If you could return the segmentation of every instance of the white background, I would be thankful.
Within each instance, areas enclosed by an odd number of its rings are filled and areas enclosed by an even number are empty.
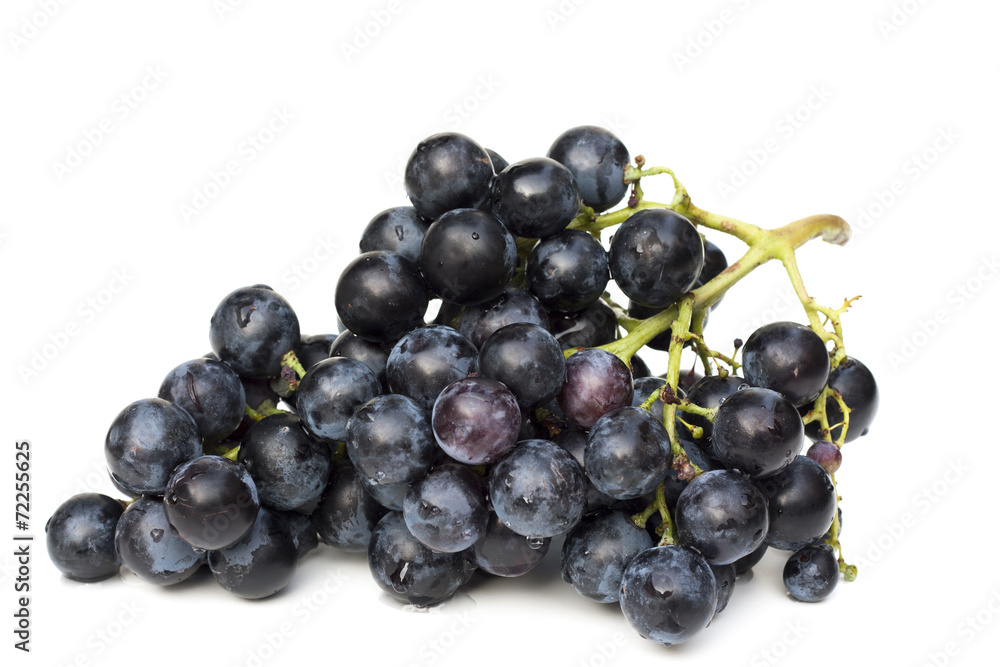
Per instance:
[[[434,613],[410,614],[385,600],[370,580],[364,558],[323,548],[303,562],[289,589],[276,598],[251,604],[222,592],[209,578],[168,591],[117,578],[95,585],[78,585],[59,576],[37,540],[31,569],[32,655],[13,651],[14,547],[3,547],[0,610],[4,664],[174,664],[180,656],[218,665],[327,663],[625,665],[648,664],[851,664],[854,659],[891,656],[893,664],[982,665],[999,650],[1000,577],[994,566],[996,435],[993,425],[997,226],[995,215],[1000,5],[984,2],[721,0],[705,3],[374,1],[356,2],[53,2],[8,0],[0,13],[0,266],[3,272],[4,429],[2,540],[11,546],[14,438],[31,439],[33,459],[32,532],[41,539],[46,517],[68,496],[86,490],[114,493],[103,472],[103,436],[115,414],[134,399],[154,395],[167,370],[208,350],[208,320],[221,297],[242,284],[268,283],[292,301],[306,334],[335,330],[334,285],[368,219],[383,208],[406,203],[398,175],[418,140],[437,130],[460,130],[512,160],[543,154],[557,134],[576,124],[601,124],[619,133],[632,154],[675,169],[699,206],[771,228],[820,211],[841,214],[855,227],[855,238],[843,249],[815,242],[798,254],[811,293],[832,306],[857,293],[864,296],[844,319],[848,351],[873,368],[882,389],[882,410],[869,436],[847,446],[841,475],[846,556],[860,567],[860,577],[818,605],[794,603],[780,587],[781,556],[767,558],[708,630],[683,646],[666,650],[635,636],[616,609],[585,602],[559,579],[557,553],[522,581],[483,580]],[[708,340],[721,349],[765,320],[804,319],[778,267],[767,266],[736,288],[711,319]],[[240,169],[222,189],[211,178],[231,161]],[[668,199],[670,187],[649,182],[648,195]],[[275,111],[292,118],[267,136]],[[720,241],[732,258],[741,244]],[[245,142],[261,134],[260,151]],[[182,205],[204,209],[185,217]]]

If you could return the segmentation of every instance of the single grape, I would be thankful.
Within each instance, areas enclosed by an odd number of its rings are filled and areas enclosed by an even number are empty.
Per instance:
[[[530,238],[546,238],[562,231],[575,217],[580,209],[580,198],[573,173],[560,163],[550,158],[530,158],[510,165],[498,174],[493,180],[490,191],[493,214],[516,236]]]
[[[594,303],[601,297],[610,278],[606,251],[596,239],[588,233],[574,229],[567,229],[538,243],[529,254],[525,271],[526,282],[529,289],[546,308],[563,313],[579,311]]]
[[[515,396],[501,383],[485,377],[469,377],[450,384],[441,392],[434,404],[431,419],[434,436],[441,449],[452,458],[463,463],[474,465],[492,462],[504,455],[516,444],[521,422],[521,416]]]
[[[550,315],[550,329],[563,349],[595,347],[615,341],[618,333],[618,326],[614,311],[600,299],[582,310],[566,314],[555,312]]]
[[[616,499],[636,498],[654,490],[667,474],[672,462],[669,437],[660,420],[641,408],[627,406],[605,414],[591,428],[584,454],[584,469],[587,476],[598,490]]]
[[[190,545],[172,533],[162,500],[151,496],[142,496],[131,503],[118,520],[115,532],[115,546],[123,565],[141,579],[150,583],[166,586],[181,582],[195,573],[206,561],[205,551],[198,552]]]
[[[478,540],[486,530],[489,513],[485,483],[482,478],[470,468],[457,464],[445,464],[435,468],[422,479],[411,485],[404,500],[403,515],[407,526],[413,536],[435,551],[452,553],[465,550]]]
[[[361,253],[379,250],[394,252],[415,264],[419,261],[420,246],[428,225],[412,206],[398,206],[381,211],[370,221],[362,232],[359,244]]]
[[[508,161],[495,151],[486,147],[486,150],[490,158],[495,174],[498,174],[509,165]]]
[[[425,219],[434,220],[451,209],[476,207],[487,197],[489,185],[494,173],[490,157],[484,148],[467,136],[453,132],[445,132],[430,136],[418,144],[409,158],[404,170],[404,183],[406,194],[418,214]]]
[[[629,152],[621,140],[608,130],[594,126],[579,126],[566,131],[557,138],[548,151],[548,156],[566,166],[574,175],[583,203],[599,212],[610,208],[622,200],[627,190],[627,185],[624,181],[624,170],[629,164]]]
[[[241,422],[245,412],[246,398],[244,387],[237,373],[225,363],[203,359],[196,359],[179,365],[170,372],[161,384],[158,394],[159,398],[169,401],[186,411],[194,420],[200,436],[206,444],[217,443],[231,435]]]
[[[243,598],[250,599],[261,599],[275,594],[287,586],[296,568],[297,560],[297,551],[294,539],[287,525],[278,514],[262,508],[251,528],[243,538],[233,545],[210,552],[208,558],[209,566],[217,582],[225,589]]]
[[[522,408],[531,409],[548,403],[554,399],[559,392],[565,379],[565,358],[558,342],[549,332],[535,324],[525,323],[514,323],[495,331],[483,344],[478,357],[478,369],[481,376],[496,380],[506,385],[514,395]]]
[[[212,349],[242,377],[256,378],[275,377],[280,373],[282,356],[299,346],[300,336],[299,323],[296,315],[287,301],[278,294],[266,286],[255,285],[238,289],[226,296],[216,309],[211,319],[210,338]]]
[[[563,580],[570,584],[582,596],[603,603],[617,602],[621,594],[622,577],[627,566],[639,553],[653,546],[653,541],[647,532],[634,524],[627,513],[619,511],[603,511],[585,517],[567,534],[561,553],[561,572]]]
[[[116,485],[134,496],[144,494],[161,495],[176,466],[202,455],[202,446],[196,423],[186,411],[170,402],[159,398],[134,401],[118,414],[109,429],[105,441],[105,456],[109,471]]]
[[[840,571],[838,561],[833,549],[829,544],[805,546],[791,555],[783,568],[783,581],[788,592],[795,599],[806,602],[816,602],[827,598],[837,586],[840,578]]]
[[[115,547],[115,529],[124,509],[123,504],[103,494],[83,493],[74,496],[63,502],[55,511],[45,525],[47,551],[54,565],[68,578],[84,582],[97,581],[109,577],[118,572],[121,562]]]
[[[722,565],[732,563],[756,550],[763,543],[768,530],[768,507],[765,498],[748,477],[730,470],[717,470],[706,472],[694,478],[679,496],[674,513],[678,543],[697,549],[709,564]]]
[[[616,283],[632,301],[649,308],[664,308],[679,300],[683,295],[692,289],[703,268],[704,262],[703,241],[693,224],[682,215],[668,209],[647,209],[635,213],[619,227],[612,238],[608,255],[608,262],[611,274]]]
[[[297,560],[302,558],[319,545],[319,538],[309,516],[296,511],[278,512],[279,520],[286,524],[293,539]]]
[[[389,512],[375,527],[367,550],[369,567],[375,581],[384,592],[397,601],[421,607],[437,604],[451,597],[460,585],[467,580],[469,573],[468,563],[463,553],[436,553],[418,540],[408,531],[401,512]]]
[[[633,393],[632,375],[628,368],[618,357],[601,349],[589,348],[575,353],[566,360],[566,380],[557,397],[558,406],[573,423],[585,429],[591,428],[601,416],[615,409],[630,405]]]
[[[373,251],[360,255],[345,267],[338,281],[335,292],[335,304],[338,315],[348,330],[365,339],[380,343],[393,343],[409,331],[422,324],[428,301],[427,288],[417,265],[398,254],[386,251]]]
[[[514,532],[505,526],[495,513],[490,512],[485,531],[474,545],[465,552],[468,558],[475,566],[492,575],[504,577],[515,577],[522,576],[536,567],[547,553],[551,542],[551,538],[527,537]]]
[[[458,331],[469,339],[477,348],[481,348],[486,339],[496,331],[505,326],[516,323],[533,323],[548,331],[549,325],[549,316],[545,309],[535,296],[526,290],[508,286],[501,295],[484,303],[466,307],[458,318]]]
[[[768,389],[750,387],[736,392],[724,401],[719,408],[713,423],[712,438],[712,452],[726,467],[739,470],[756,479],[776,473],[790,464],[801,450],[803,439],[803,424],[795,408],[783,395]]]
[[[710,567],[715,576],[718,598],[715,613],[716,615],[722,612],[726,607],[734,591],[737,574],[733,564],[718,565],[709,563]]]
[[[390,353],[386,368],[387,381],[391,392],[405,395],[413,399],[426,411],[430,412],[439,393],[448,385],[467,376],[475,370],[477,349],[472,342],[452,328],[440,325],[433,325],[414,330],[399,340]]]
[[[761,546],[751,553],[739,559],[733,563],[737,577],[751,571],[754,566],[759,563],[768,549],[768,545],[765,541]]]
[[[866,434],[877,413],[879,402],[879,394],[877,384],[870,370],[861,362],[851,357],[846,357],[839,365],[830,372],[827,383],[831,389],[838,391],[850,411],[848,430],[844,442],[850,442]],[[839,439],[843,426],[837,426],[844,420],[838,402],[832,397],[826,400],[826,415],[831,428],[831,437],[835,440]],[[814,421],[806,426],[806,434],[813,439],[821,439],[819,421]],[[813,405],[809,404],[803,406],[802,411],[807,412]]]
[[[331,356],[330,351],[331,347],[336,340],[339,334],[315,334],[301,337],[299,346],[296,349],[296,355],[300,363],[304,369],[308,370],[313,366]]]
[[[409,488],[409,484],[398,484],[390,485],[380,484],[361,474],[359,477],[365,489],[380,505],[389,510],[402,512],[404,500]]]
[[[422,478],[429,470],[434,461],[436,445],[428,414],[412,399],[399,394],[387,394],[375,397],[358,408],[348,422],[346,443],[347,453],[351,461],[361,474],[379,485],[390,485],[409,484]]]
[[[193,547],[207,550],[220,549],[232,545],[241,539],[253,526],[260,508],[256,487],[245,467],[222,457],[209,455],[197,458],[178,467],[164,490],[165,511],[172,531]]]
[[[446,212],[433,222],[426,232],[421,248],[419,266],[428,286],[445,302],[462,305],[474,305],[494,299],[502,293],[514,275],[518,260],[515,239],[499,220],[489,213],[474,209],[460,208]]]
[[[527,440],[520,443],[490,469],[488,480],[490,500],[494,510],[504,524],[516,533],[530,537],[550,537],[570,530],[581,518],[586,497],[583,472],[573,456],[552,442],[544,440]]]
[[[842,454],[840,448],[833,443],[825,440],[819,440],[811,445],[806,454],[806,456],[820,464],[828,473],[833,474],[840,468],[842,461]]]
[[[792,322],[773,322],[757,329],[747,340],[742,349],[743,366],[742,371],[750,384],[780,392],[796,407],[812,402],[826,385],[830,369],[829,355],[822,339],[811,328]]]
[[[303,507],[317,500],[327,485],[331,467],[329,447],[311,437],[304,428],[300,417],[289,414],[275,414],[266,417],[254,425],[243,438],[239,446],[238,459],[254,480],[261,504],[273,510],[291,510]]]
[[[678,644],[689,639],[708,625],[716,612],[718,595],[715,577],[708,563],[692,548],[677,546],[657,546],[644,551],[634,558],[625,570],[622,580],[621,607],[629,623],[644,638],[666,645]]]
[[[313,525],[324,543],[342,550],[353,552],[361,552],[366,549],[375,525],[386,514],[386,509],[367,492],[357,471],[350,465],[340,465],[332,471],[329,484],[320,505],[311,515]]]
[[[358,407],[381,393],[381,385],[376,375],[364,363],[343,357],[335,357],[327,359],[311,368],[301,380],[297,394],[296,405],[302,419],[302,425],[309,434],[319,440],[327,442],[343,441],[347,435],[347,422]]]
[[[797,456],[789,466],[774,475],[756,481],[757,485],[767,500],[770,526],[766,539],[767,544],[778,549],[795,550],[824,535],[830,528],[837,510],[837,498],[830,475],[815,461],[805,456]]]

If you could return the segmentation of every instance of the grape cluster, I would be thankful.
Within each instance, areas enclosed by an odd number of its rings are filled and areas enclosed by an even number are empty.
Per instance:
[[[538,565],[559,536],[562,578],[582,596],[601,603],[617,603],[640,635],[667,645],[688,640],[726,607],[738,576],[753,567],[768,548],[790,551],[783,579],[792,597],[812,602],[829,596],[841,574],[854,575],[839,553],[840,513],[833,475],[842,461],[840,446],[867,432],[879,404],[877,386],[866,366],[844,353],[838,311],[804,302],[811,326],[782,321],[761,327],[742,346],[742,364],[707,347],[703,334],[708,312],[750,263],[729,261],[699,228],[741,229],[691,205],[680,183],[670,206],[645,201],[638,180],[659,171],[631,165],[624,143],[605,129],[584,125],[558,136],[546,156],[510,163],[465,135],[444,132],[420,142],[407,163],[404,181],[410,204],[378,213],[361,234],[360,253],[343,271],[333,292],[340,333],[304,337],[290,303],[265,284],[240,288],[225,297],[210,319],[211,353],[170,370],[156,394],[125,406],[106,432],[105,453],[111,481],[127,502],[94,493],[75,496],[59,507],[45,528],[51,560],[70,578],[91,582],[125,569],[156,585],[175,585],[206,564],[221,587],[247,599],[271,596],[287,585],[300,559],[320,542],[345,551],[364,552],[378,587],[400,602],[423,606],[443,602],[478,572],[501,577],[519,577]],[[636,354],[645,345],[670,353],[669,369],[656,378]],[[687,348],[702,358],[705,374],[680,373],[680,354]],[[611,281],[629,300],[625,309],[606,292]],[[602,228],[621,224],[609,242],[601,241]],[[825,314],[835,329],[823,329],[817,314]]]

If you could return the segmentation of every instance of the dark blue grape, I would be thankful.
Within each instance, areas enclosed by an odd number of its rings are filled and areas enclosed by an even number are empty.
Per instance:
[[[735,393],[747,383],[744,379],[736,375],[728,375],[724,376],[709,376],[703,377],[693,384],[687,394],[688,400],[698,406],[708,409],[713,409],[718,407],[729,397]],[[684,419],[693,426],[700,426],[703,430],[702,437],[698,439],[699,442],[709,444],[712,436],[713,423],[704,417],[693,413],[684,413]]]
[[[758,328],[747,340],[742,349],[743,373],[750,384],[779,392],[797,407],[812,402],[826,385],[830,370],[829,354],[821,337],[808,327],[792,322],[774,322]]]
[[[328,357],[346,357],[363,363],[371,369],[377,376],[384,390],[389,391],[386,377],[386,366],[389,354],[389,348],[382,344],[364,339],[349,331],[343,331],[334,341],[329,350]]]
[[[446,132],[433,135],[420,142],[408,159],[404,173],[404,183],[406,194],[419,215],[432,221],[451,209],[476,207],[487,197],[490,180],[495,175],[489,154],[475,141],[464,135],[452,132]]]
[[[547,440],[529,440],[521,442],[489,470],[489,496],[495,512],[507,527],[519,534],[531,537],[550,537],[570,530],[581,518],[586,498],[583,471],[570,453]]]
[[[172,530],[182,539],[193,547],[208,550],[224,548],[237,542],[251,529],[259,511],[259,501],[255,484],[246,469],[241,465],[219,456],[202,456],[179,466],[171,478],[164,492],[165,512]]]
[[[195,422],[185,410],[161,398],[136,400],[117,415],[106,436],[105,455],[109,471],[116,484],[134,496],[145,494],[161,495],[176,466],[202,455],[201,440]]]
[[[563,580],[572,585],[577,592],[587,598],[603,603],[617,602],[620,598],[622,579],[626,567],[640,552],[653,546],[653,541],[647,532],[634,524],[628,514],[620,511],[605,511],[585,517],[567,534],[561,553],[561,571]]]
[[[632,301],[649,308],[664,308],[677,301],[693,288],[704,265],[704,250],[702,238],[692,223],[685,217],[668,209],[646,209],[634,214],[620,226],[611,240],[608,261],[611,274],[616,283]]]
[[[446,212],[433,222],[426,232],[421,248],[419,266],[428,286],[445,302],[462,305],[474,305],[494,299],[502,293],[514,275],[518,260],[515,239],[499,220],[489,213],[474,209],[461,208]]]
[[[299,560],[319,545],[318,535],[312,523],[310,516],[294,511],[276,512],[282,522],[286,524],[292,537],[296,550],[296,556]]]
[[[569,314],[551,313],[549,329],[563,348],[584,348],[601,346],[616,340],[618,333],[618,324],[613,309],[602,300],[598,300],[582,310]]]
[[[839,365],[830,372],[827,383],[831,389],[838,391],[850,411],[848,430],[844,442],[850,442],[866,434],[877,413],[879,402],[879,394],[877,384],[871,371],[861,362],[851,357],[846,357]],[[843,415],[836,400],[829,397],[826,402],[826,415],[831,428],[831,436],[835,441],[840,437],[843,426],[833,426],[843,421]],[[813,439],[821,439],[819,420],[806,424],[806,434]],[[801,409],[802,414],[808,411],[813,406],[810,402]]]
[[[162,500],[148,496],[142,496],[131,503],[118,521],[115,533],[115,545],[123,565],[140,578],[150,583],[166,586],[181,582],[195,573],[206,561],[205,551],[198,552],[190,545],[172,533]]]
[[[737,577],[751,571],[754,566],[761,561],[768,548],[768,545],[765,540],[756,550],[744,557],[739,559],[733,563]]]
[[[574,174],[583,203],[599,212],[608,209],[622,200],[628,190],[624,180],[624,170],[629,164],[629,153],[624,144],[610,131],[594,126],[579,126],[566,131],[557,138],[548,151],[548,156],[564,165]]]
[[[531,238],[546,238],[561,232],[574,219],[580,209],[580,198],[572,171],[551,158],[530,158],[510,165],[498,174],[493,180],[490,191],[493,213],[515,236]]]
[[[328,487],[320,505],[311,515],[313,525],[324,543],[342,550],[354,552],[364,551],[367,547],[375,525],[386,512],[385,508],[366,491],[359,475],[352,465],[340,465],[333,470]]]
[[[472,465],[493,462],[508,452],[516,443],[521,424],[521,414],[515,397],[502,383],[483,377],[469,377],[450,384],[440,393],[433,407],[431,422],[435,439],[442,450],[456,461]]]
[[[543,305],[550,309],[563,313],[579,311],[594,303],[601,297],[610,279],[607,254],[600,242],[588,233],[573,229],[567,229],[538,243],[529,255],[525,271],[527,286]]]
[[[375,581],[384,592],[397,601],[422,607],[439,603],[451,597],[460,585],[466,581],[469,573],[465,555],[461,553],[437,553],[424,545],[409,532],[401,513],[391,512],[383,517],[375,527],[367,550],[369,567]]]
[[[806,456],[797,456],[790,465],[778,473],[757,481],[758,486],[767,500],[770,526],[766,539],[767,544],[778,549],[795,550],[824,535],[830,528],[837,510],[837,499],[831,478],[819,464]]]
[[[669,437],[660,420],[641,408],[627,406],[605,414],[591,428],[584,454],[584,468],[587,476],[597,489],[616,499],[636,498],[654,490],[667,474],[672,461]]]
[[[452,553],[465,550],[478,540],[485,531],[489,515],[485,484],[482,478],[470,468],[457,464],[445,464],[436,467],[422,479],[411,485],[403,504],[403,515],[407,526],[413,536],[435,551]]]
[[[509,165],[508,161],[495,151],[486,147],[487,152],[490,157],[495,174],[498,174]]]
[[[380,504],[388,510],[402,512],[404,500],[409,488],[409,484],[397,484],[391,485],[379,484],[364,475],[360,475],[361,482],[367,492]]]
[[[73,496],[61,504],[49,519],[45,525],[47,551],[54,565],[68,578],[84,582],[97,581],[109,577],[118,572],[121,563],[115,548],[115,529],[124,509],[122,503],[103,494],[85,493]]]
[[[626,568],[622,579],[621,608],[629,623],[644,638],[666,645],[678,644],[689,639],[708,625],[716,612],[718,596],[715,577],[708,563],[693,549],[677,546],[658,546],[641,552]]]
[[[475,370],[477,348],[465,337],[452,328],[440,325],[433,325],[414,330],[398,341],[389,354],[386,370],[388,384],[391,392],[405,395],[413,399],[426,411],[430,412],[439,393],[448,385],[467,376]]]
[[[547,330],[549,326],[549,317],[545,309],[537,299],[528,291],[508,286],[499,297],[483,303],[466,307],[462,312],[458,320],[458,331],[469,339],[477,348],[481,347],[487,338],[499,329],[510,324],[522,322],[535,324]]]
[[[373,251],[357,256],[343,271],[338,281],[335,292],[335,304],[338,315],[347,329],[361,337],[375,342],[392,343],[409,331],[422,324],[428,301],[427,289],[416,264],[395,253],[384,251]]]
[[[515,577],[522,576],[536,567],[547,553],[551,542],[551,538],[541,538],[527,537],[514,532],[505,526],[495,513],[490,512],[486,529],[478,541],[465,553],[472,563],[487,573],[503,577]]]
[[[210,338],[212,349],[242,377],[256,378],[277,377],[281,369],[281,358],[299,345],[300,337],[299,323],[296,315],[287,301],[274,291],[264,286],[252,286],[238,289],[226,296],[217,308],[211,319]]]
[[[750,387],[738,391],[725,400],[719,408],[713,423],[712,438],[712,452],[726,467],[742,471],[755,479],[774,474],[789,465],[800,451],[803,443],[803,424],[795,408],[783,395],[768,389]]]
[[[161,385],[158,394],[159,398],[169,401],[186,411],[195,421],[199,434],[206,444],[217,443],[230,436],[242,420],[247,402],[244,388],[239,376],[225,363],[203,359],[197,359],[180,364],[168,374]]]
[[[420,246],[428,225],[412,206],[400,206],[383,210],[370,221],[362,232],[359,244],[361,253],[379,250],[394,252],[416,264],[419,260]]]
[[[616,356],[603,350],[591,348],[582,350],[569,357],[566,362],[566,380],[557,397],[558,406],[573,423],[584,429],[590,429],[601,416],[613,410],[630,405],[633,393],[633,386],[631,373],[627,366]]]
[[[826,544],[805,546],[797,551],[787,560],[783,570],[783,582],[790,595],[797,600],[807,602],[816,602],[827,598],[837,586],[840,578],[839,564],[833,548]]]
[[[302,336],[299,345],[296,350],[296,355],[301,365],[307,370],[316,364],[331,356],[329,350],[339,335],[333,334],[319,334],[315,335]]]
[[[715,614],[721,613],[726,607],[735,589],[735,584],[737,576],[735,566],[732,564],[718,565],[709,563],[716,580],[716,586],[718,599]]]
[[[379,485],[409,484],[418,480],[427,473],[434,461],[436,445],[428,414],[412,399],[399,394],[389,394],[376,397],[357,409],[347,424],[347,452],[352,462],[361,474]]]
[[[347,422],[358,407],[381,393],[381,385],[375,373],[362,362],[342,357],[336,357],[327,359],[310,369],[302,379],[298,389],[296,403],[304,427],[309,434],[322,441],[328,442],[343,441],[347,435]]]
[[[716,470],[703,473],[691,481],[678,498],[674,514],[678,543],[697,549],[709,563],[721,565],[734,562],[756,550],[764,541],[769,526],[767,501],[749,478],[730,470]]]
[[[515,323],[497,330],[483,343],[478,359],[478,370],[481,375],[504,383],[514,395],[522,408],[529,409],[551,402],[559,392],[565,379],[565,358],[559,344],[552,335],[538,325],[526,323]]]
[[[291,414],[275,414],[266,417],[251,428],[240,443],[238,458],[254,480],[261,504],[273,510],[294,510],[317,500],[327,485],[331,467],[329,447],[311,437],[305,430],[299,417]]]
[[[243,598],[250,599],[259,599],[271,596],[286,587],[295,571],[297,562],[297,552],[294,539],[287,525],[278,514],[266,509],[262,509],[252,527],[243,538],[231,546],[210,552],[208,558],[209,566],[217,582],[225,589]]]

